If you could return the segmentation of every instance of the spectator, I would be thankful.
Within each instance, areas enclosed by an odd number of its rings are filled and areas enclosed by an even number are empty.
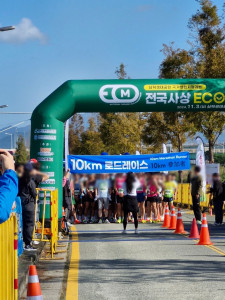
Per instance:
[[[202,189],[203,185],[202,182],[202,178],[200,174],[201,170],[202,169],[198,166],[196,166],[194,170],[194,175],[192,179],[191,180],[191,192],[193,205],[193,209],[197,224],[201,224],[201,213],[200,202],[200,198],[202,194]]]
[[[218,226],[222,225],[223,221],[223,205],[224,197],[223,190],[223,186],[222,182],[218,173],[214,173],[212,177],[213,181],[213,184],[210,190],[211,195],[212,193],[213,198],[213,202],[215,213],[215,221],[214,225],[217,226]]]
[[[31,176],[35,183],[37,189],[39,186],[39,184],[49,179],[49,176],[46,174],[41,172],[40,169],[40,164],[36,159],[32,159],[28,162],[33,165],[31,166],[33,167],[31,172]]]
[[[128,214],[130,211],[133,215],[135,228],[135,234],[138,234],[138,225],[137,214],[139,210],[138,206],[137,197],[137,189],[140,185],[140,182],[134,173],[130,172],[129,172],[126,179],[125,184],[125,190],[124,195],[125,193],[123,209],[124,211],[124,216],[123,225],[124,229],[122,233],[125,234],[127,233],[126,229],[127,225]]]
[[[17,174],[17,175],[19,178],[23,176],[24,170],[24,164],[18,163],[20,164],[16,164],[15,166],[15,170]]]
[[[65,210],[65,216],[67,223],[67,224],[70,228],[72,225],[70,219],[70,218],[72,211],[72,205],[71,190],[69,178],[70,174],[70,170],[68,169],[66,172],[64,169],[63,184],[63,206]]]
[[[25,250],[30,251],[34,251],[37,249],[32,248],[31,244],[35,222],[35,206],[37,193],[36,190],[36,186],[34,181],[31,176],[32,170],[33,172],[33,168],[32,164],[28,163],[24,165],[24,172],[23,176],[19,179],[19,193],[18,195],[21,199],[22,206],[23,228],[23,238],[25,245]]]
[[[0,149],[0,158],[2,173],[3,174],[0,178],[0,224],[6,221],[10,216],[11,210],[16,197],[18,192],[18,181],[16,172],[14,170],[14,163],[13,156],[8,152],[2,149]]]

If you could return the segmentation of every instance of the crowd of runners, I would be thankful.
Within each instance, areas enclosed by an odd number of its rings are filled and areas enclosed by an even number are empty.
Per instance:
[[[141,223],[154,223],[163,221],[164,210],[167,203],[171,209],[173,201],[176,196],[177,189],[176,174],[152,173],[148,173],[108,174],[97,174],[85,175],[73,174],[72,179],[69,171],[64,172],[63,185],[63,204],[66,215],[67,224],[76,223],[123,223],[127,221],[135,223],[136,220]]]

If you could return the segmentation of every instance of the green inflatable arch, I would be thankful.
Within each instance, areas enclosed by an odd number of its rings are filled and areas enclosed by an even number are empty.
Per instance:
[[[32,115],[31,122],[31,157],[36,159],[41,163],[42,171],[47,172],[51,178],[48,181],[42,184],[42,188],[54,189],[59,188],[59,217],[61,217],[62,197],[62,176],[64,128],[64,122],[74,114],[80,112],[147,112],[160,111],[164,112],[169,111],[225,111],[225,80],[221,79],[185,79],[173,80],[147,79],[145,80],[73,80],[64,83],[37,106]]]

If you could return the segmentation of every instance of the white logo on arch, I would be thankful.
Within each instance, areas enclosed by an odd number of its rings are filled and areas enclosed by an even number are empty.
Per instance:
[[[133,85],[127,84],[109,84],[101,87],[99,91],[99,95],[102,101],[109,104],[133,104],[139,101],[141,95],[137,87]],[[115,95],[119,92],[119,95]]]

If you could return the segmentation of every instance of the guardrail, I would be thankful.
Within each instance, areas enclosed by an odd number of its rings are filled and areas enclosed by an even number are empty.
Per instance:
[[[33,240],[37,241],[50,242],[50,251],[51,259],[55,258],[54,257],[54,254],[60,252],[56,250],[58,239],[58,190],[53,190],[55,191],[44,189],[37,189],[37,196],[35,208],[35,226],[33,234]],[[50,205],[50,227],[46,227],[46,220],[45,215],[46,209],[46,205]],[[34,235],[39,234],[40,234],[40,238],[38,238]],[[40,206],[42,206],[42,209],[40,210]],[[41,211],[41,215],[38,213]]]
[[[187,206],[189,209],[192,204],[191,187],[191,185],[187,183],[183,183],[185,184],[178,184],[178,187],[175,201],[173,202],[176,204],[180,204],[183,206]],[[209,194],[207,194],[205,202],[200,202],[201,209],[202,208],[210,207],[209,206]],[[207,191],[210,186],[211,185],[207,185]]]
[[[12,214],[10,218],[5,222],[0,225],[0,299],[9,300],[18,300],[18,273],[17,250],[17,222],[16,215]]]

